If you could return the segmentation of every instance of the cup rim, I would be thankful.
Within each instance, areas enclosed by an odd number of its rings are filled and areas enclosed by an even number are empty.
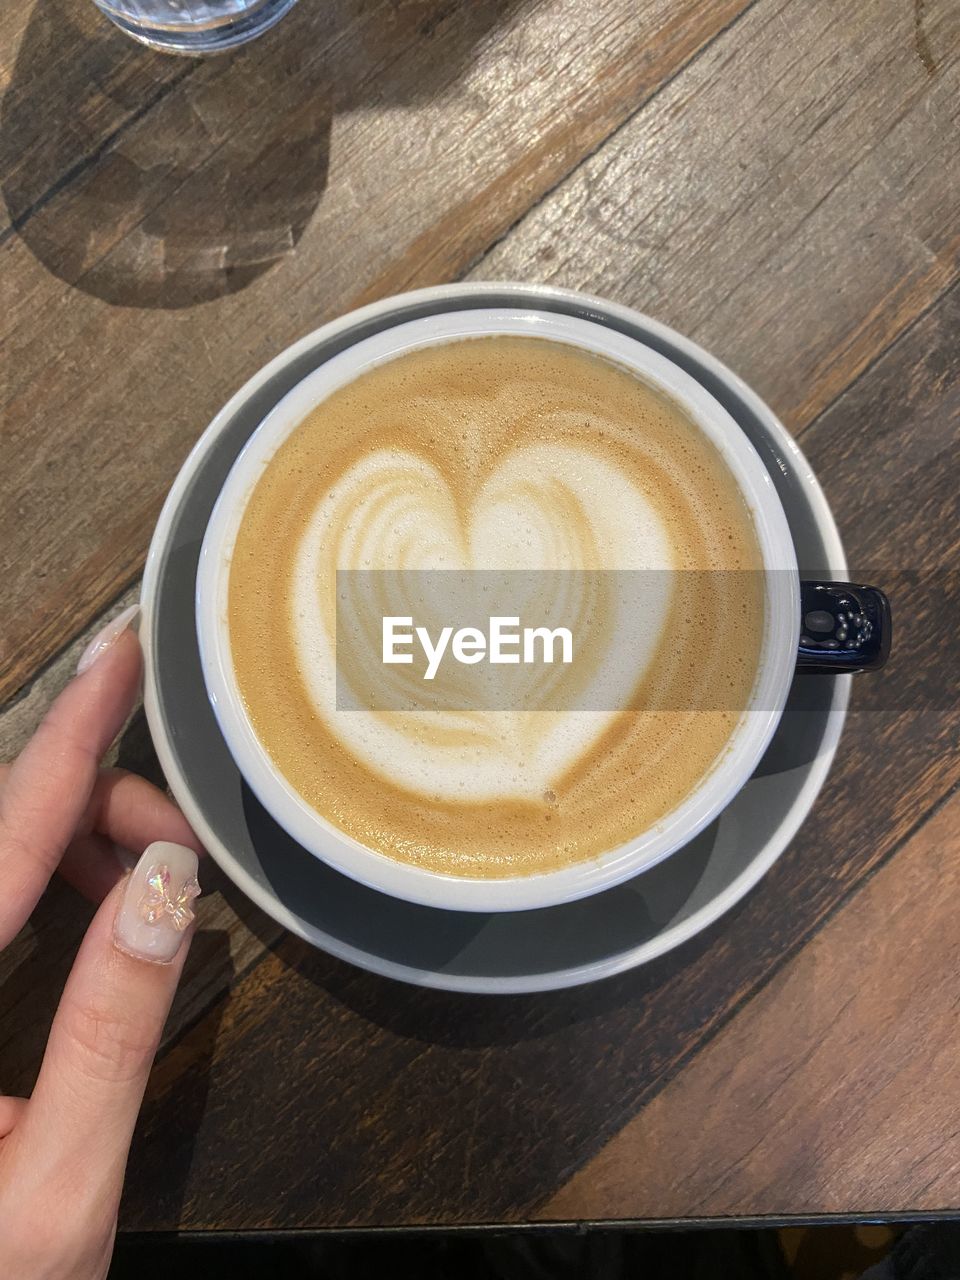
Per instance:
[[[407,900],[445,909],[490,912],[535,909],[573,900],[610,888],[649,868],[687,843],[722,811],[755,769],[778,724],[793,675],[799,623],[799,578],[789,525],[771,478],[750,441],[734,419],[702,385],[674,363],[637,340],[594,322],[528,306],[448,312],[395,325],[344,349],[296,384],[266,415],[239,454],[219,494],[202,543],[196,588],[197,633],[205,683],[221,732],[245,780],[276,821],[307,850],[367,886]],[[225,622],[230,553],[250,493],[277,448],[317,404],[373,366],[410,351],[470,337],[513,333],[550,338],[611,358],[677,400],[722,455],[751,510],[766,568],[779,571],[768,575],[764,642],[750,709],[743,714],[724,751],[695,789],[654,827],[596,858],[552,871],[492,879],[443,874],[398,861],[361,845],[314,810],[274,766],[252,727],[237,691]],[[291,347],[277,361],[291,360],[297,348]]]

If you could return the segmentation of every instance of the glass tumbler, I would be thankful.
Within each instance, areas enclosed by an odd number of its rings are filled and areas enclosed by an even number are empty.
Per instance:
[[[277,23],[297,0],[93,0],[98,8],[113,22],[133,38],[158,50],[187,55],[205,55],[229,49],[253,39]]]

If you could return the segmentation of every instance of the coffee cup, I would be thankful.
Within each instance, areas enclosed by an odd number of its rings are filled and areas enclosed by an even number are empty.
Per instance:
[[[889,641],[889,615],[880,593],[846,584],[801,583],[787,523],[770,476],[739,426],[700,384],[657,352],[600,324],[556,313],[508,309],[453,312],[398,325],[345,349],[307,377],[274,407],[248,442],[225,482],[204,537],[197,580],[197,628],[205,682],[221,731],[245,779],[269,813],[299,844],[343,873],[381,892],[436,907],[487,912],[543,908],[597,892],[642,872],[688,842],[720,813],[755,769],[777,725],[795,672],[864,669],[882,664]],[[716,760],[658,820],[621,842],[560,864],[518,874],[461,874],[388,855],[320,811],[288,778],[258,734],[238,679],[230,622],[230,572],[251,496],[279,452],[313,411],[372,371],[422,352],[441,352],[475,339],[533,340],[603,361],[623,372],[680,410],[714,452],[749,514],[759,558],[757,572],[762,580],[762,608],[753,623],[758,636],[749,692]],[[475,820],[482,821],[483,805],[474,805]]]

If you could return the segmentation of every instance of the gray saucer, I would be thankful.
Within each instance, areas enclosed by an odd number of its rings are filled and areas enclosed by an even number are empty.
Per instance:
[[[767,465],[785,508],[804,576],[844,576],[843,554],[826,501],[808,465],[774,415],[741,381],[701,349],[655,321],[601,300],[535,286],[454,285],[414,293],[367,308],[313,334],[262,372],[225,407],[187,460],[160,518],[144,576],[142,640],[146,657],[145,704],[153,738],[172,791],[214,858],[245,893],[281,924],[342,959],[392,978],[450,990],[492,993],[541,991],[588,982],[639,965],[693,937],[743,897],[780,855],[809,811],[830,766],[845,715],[850,677],[803,676],[795,681],[785,714],[760,767],[718,820],[685,848],[625,885],[560,907],[491,916],[443,911],[391,899],[343,876],[305,851],[279,828],[245,785],[224,743],[207,700],[199,663],[194,618],[194,586],[200,543],[217,494],[240,449],[271,407],[306,374],[345,347],[389,326],[441,311],[481,307],[523,307],[564,312],[614,327],[663,353],[704,385],[738,421]]]

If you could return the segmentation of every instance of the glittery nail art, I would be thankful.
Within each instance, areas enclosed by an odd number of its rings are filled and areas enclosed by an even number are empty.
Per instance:
[[[150,869],[146,882],[146,887],[139,904],[140,917],[149,925],[158,925],[166,916],[177,930],[182,932],[196,917],[189,903],[200,894],[199,884],[194,876],[186,880],[175,896],[170,893],[171,874],[167,864],[158,864]]]
[[[123,895],[114,924],[114,939],[119,949],[134,957],[157,963],[169,963],[181,948],[195,915],[192,903],[201,894],[197,878],[198,862],[196,853],[188,847],[168,842],[156,842],[147,848],[126,880]]]

